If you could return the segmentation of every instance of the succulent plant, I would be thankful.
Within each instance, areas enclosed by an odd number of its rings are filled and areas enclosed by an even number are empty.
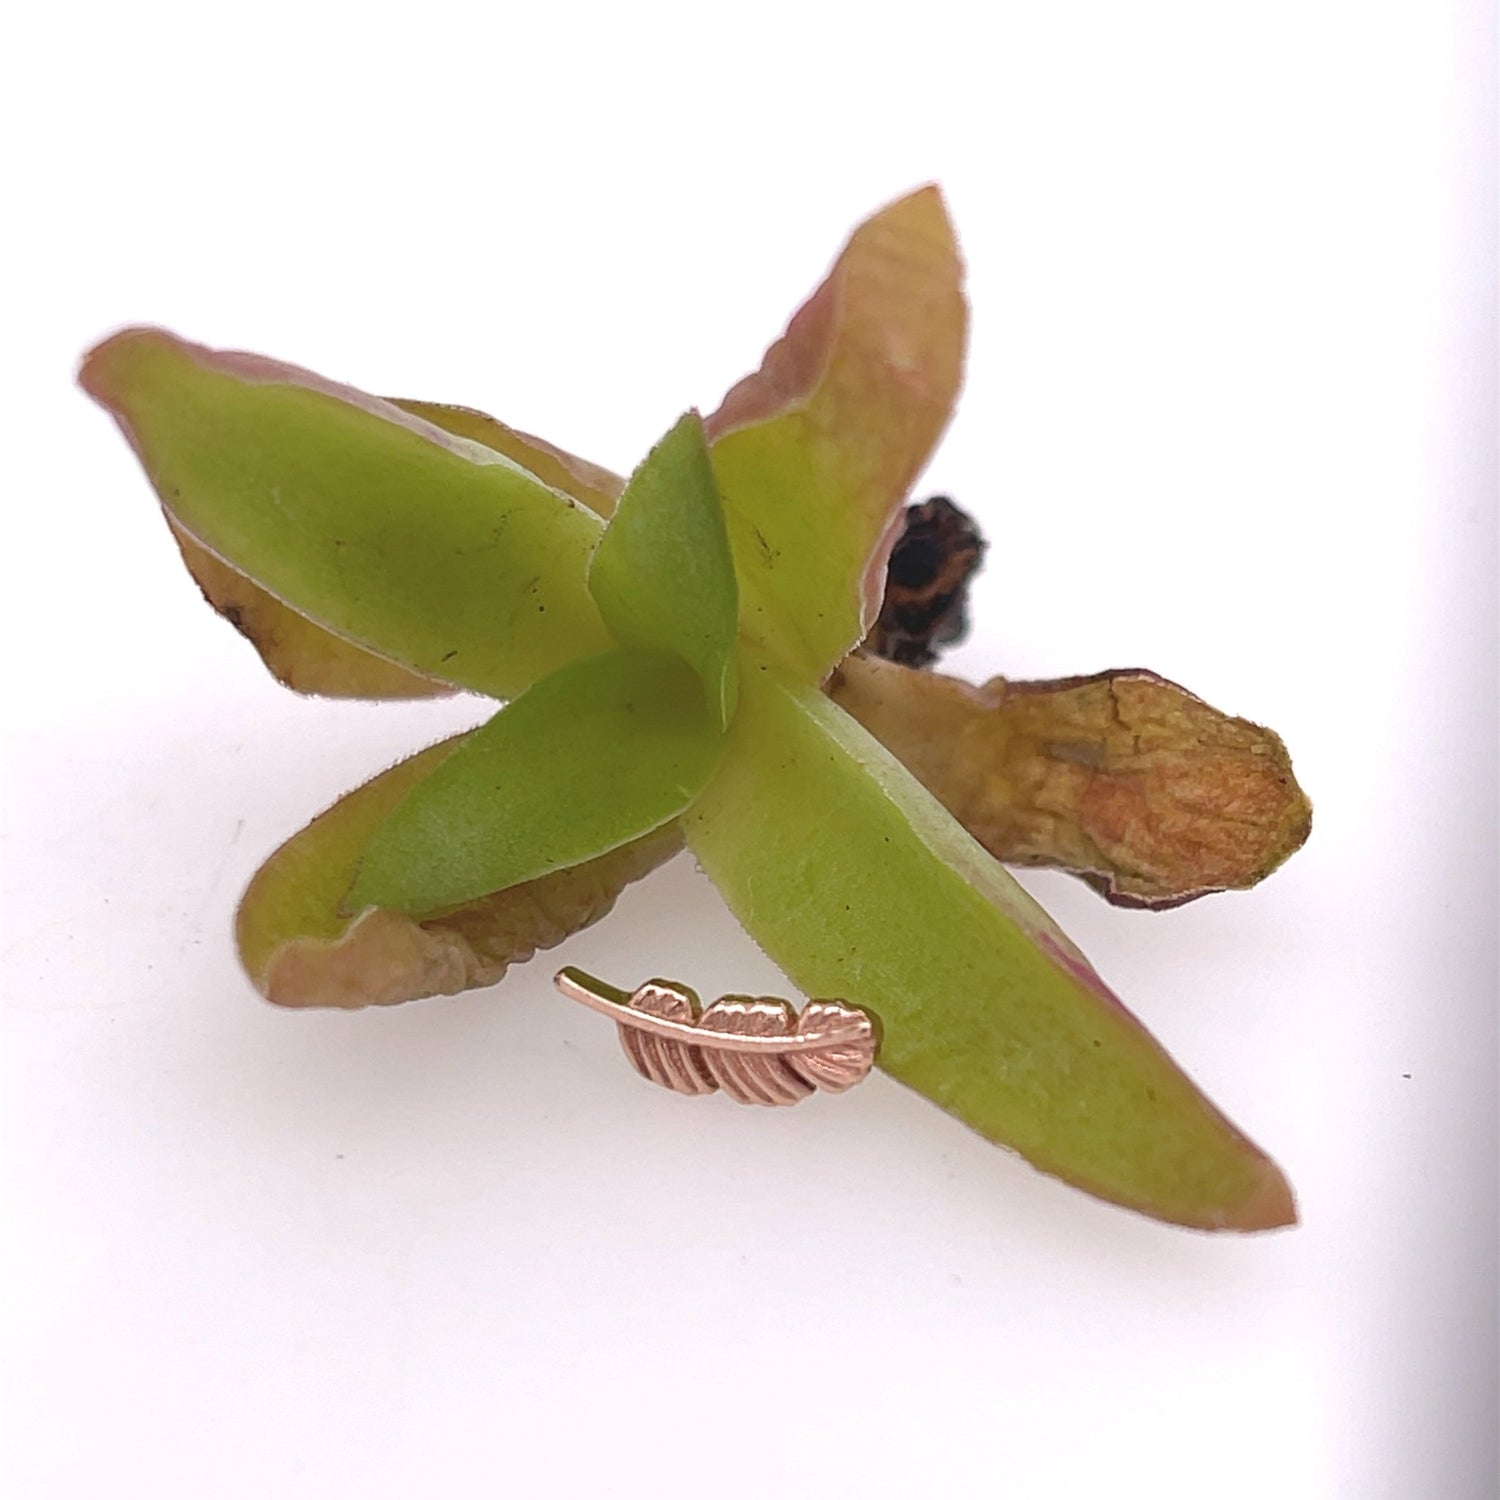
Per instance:
[[[279,1006],[390,1004],[485,985],[608,912],[620,890],[687,846],[747,930],[805,995],[848,1001],[879,1021],[881,1068],[982,1134],[1084,1190],[1171,1223],[1252,1231],[1294,1221],[1293,1195],[1277,1166],[1220,1114],[1125,1008],[1002,862],[1070,868],[1122,903],[1161,906],[1261,879],[1305,839],[1310,815],[1279,739],[1146,672],[977,688],[923,668],[934,645],[954,633],[961,585],[937,586],[941,514],[920,512],[891,587],[934,585],[929,635],[881,608],[905,500],[947,421],[960,384],[967,321],[958,248],[939,192],[929,186],[866,221],[762,363],[706,420],[691,411],[675,423],[627,481],[478,412],[408,400],[382,400],[259,356],[211,351],[152,328],[119,332],[85,357],[81,383],[115,418],[141,459],[191,574],[289,688],[333,697],[410,698],[467,690],[504,702],[482,727],[424,750],[347,795],[274,853],[251,882],[236,916],[239,952],[255,986]]]

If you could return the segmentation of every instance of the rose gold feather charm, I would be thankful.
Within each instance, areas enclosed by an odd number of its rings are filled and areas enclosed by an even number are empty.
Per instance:
[[[566,967],[555,976],[554,984],[565,995],[616,1021],[625,1054],[645,1079],[685,1095],[707,1094],[718,1088],[740,1103],[774,1106],[796,1104],[819,1088],[832,1093],[843,1092],[865,1079],[874,1064],[878,1043],[874,1020],[866,1011],[835,1000],[811,1000],[799,1015],[784,999],[725,996],[704,1011],[694,990],[671,981],[653,979],[629,994],[576,969]]]

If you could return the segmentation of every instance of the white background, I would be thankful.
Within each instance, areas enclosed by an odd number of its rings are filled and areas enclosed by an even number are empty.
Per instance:
[[[1493,20],[1479,3],[1267,2],[681,6],[183,6],[138,4],[31,6],[10,22],[5,68],[6,802],[3,851],[5,1455],[14,1496],[818,1496],[1487,1497],[1495,1458],[1495,600]],[[374,391],[473,403],[617,468],[629,468],[671,420],[750,369],[860,216],[929,178],[943,182],[970,262],[974,337],[967,394],[921,492],[946,489],[979,514],[993,542],[960,670],[1036,677],[1145,664],[1284,734],[1318,810],[1312,843],[1263,889],[1156,916],[1111,910],[1062,876],[1027,881],[1193,1074],[1289,1171],[1305,1218],[1293,1233],[1235,1241],[1164,1229],[1044,1180],[887,1080],[775,1117],[658,1094],[628,1072],[609,1027],[552,997],[544,958],[490,991],[373,1014],[280,1014],[258,1000],[236,969],[227,929],[240,888],[270,848],[346,787],[483,711],[475,701],[395,707],[294,700],[196,599],[125,444],[69,382],[76,355],[119,323],[153,320],[200,341],[272,353]],[[684,859],[633,893],[567,954],[622,980],[666,970],[709,990],[778,988],[778,977]]]

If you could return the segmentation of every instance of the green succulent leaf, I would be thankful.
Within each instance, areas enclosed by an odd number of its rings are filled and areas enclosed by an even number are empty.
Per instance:
[[[406,795],[374,836],[343,908],[350,913],[373,906],[420,916],[446,910],[559,869],[580,864],[668,824],[697,796],[712,774],[725,742],[717,724],[705,711],[699,679],[677,659],[621,646],[611,652],[563,667],[506,706]]]
[[[623,644],[680,656],[701,678],[710,711],[722,729],[732,717],[738,602],[734,565],[720,499],[698,414],[690,411],[665,435],[632,476],[592,559],[588,586],[608,627]]]
[[[623,887],[654,869],[682,848],[675,822],[591,860],[486,895],[434,917],[420,920],[378,907],[351,916],[340,906],[380,825],[410,792],[456,751],[466,736],[457,736],[418,753],[351,791],[281,846],[259,869],[242,899],[236,915],[236,937],[242,964],[259,991],[274,1004],[295,1008],[387,1005],[496,984],[512,964],[521,963],[608,914]]]
[[[297,612],[337,635],[421,674],[499,697],[512,697],[560,665],[607,649],[612,642],[587,591],[586,573],[601,521],[500,454],[375,398],[258,356],[211,352],[158,330],[136,329],[117,335],[89,355],[79,376],[86,389],[115,416],[138,453],[171,519],[193,540]]]
[[[742,631],[806,681],[819,682],[866,634],[879,612],[888,553],[901,529],[901,506],[951,414],[960,383],[967,327],[961,264],[951,223],[937,188],[927,187],[884,208],[856,230],[829,275],[766,355],[761,369],[734,387],[706,423],[740,580]]]
[[[688,843],[743,924],[804,993],[863,1005],[882,1022],[881,1067],[993,1141],[1015,1148],[1038,1167],[1110,1200],[1172,1222],[1206,1228],[1258,1229],[1289,1223],[1295,1216],[1290,1191],[1276,1166],[1227,1122],[1111,993],[1054,923],[897,762],[826,698],[766,667],[746,664],[739,708],[719,771],[683,821]]]
[[[253,645],[275,680],[297,692],[310,695],[386,700],[435,697],[453,693],[456,685],[425,676],[333,633],[282,602],[200,544],[168,515],[168,523],[186,568],[207,602]]]
[[[403,398],[390,398],[391,404],[458,437],[471,440],[514,461],[551,488],[574,499],[603,519],[612,515],[625,481],[617,475],[534,435],[520,431],[479,410],[465,406]]]
[[[454,683],[422,675],[329,631],[290,607],[200,544],[169,517],[169,523],[185,565],[207,601],[253,645],[276,680],[299,693],[347,698],[388,699],[434,697],[454,691]],[[547,484],[603,517],[611,514],[624,482],[618,476],[471,408],[395,398],[391,404],[458,437],[467,438],[509,458]]]

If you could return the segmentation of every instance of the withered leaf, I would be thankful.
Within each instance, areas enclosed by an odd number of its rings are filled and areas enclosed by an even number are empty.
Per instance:
[[[1301,846],[1311,829],[1311,806],[1297,783],[1283,741],[1267,729],[1220,712],[1177,685],[1145,670],[1125,670],[1050,682],[1015,683],[996,678],[979,688],[951,677],[857,655],[845,660],[830,685],[831,696],[905,764],[985,848],[1006,864],[1056,867],[1080,875],[1118,906],[1167,907],[1216,891],[1254,886]]]

